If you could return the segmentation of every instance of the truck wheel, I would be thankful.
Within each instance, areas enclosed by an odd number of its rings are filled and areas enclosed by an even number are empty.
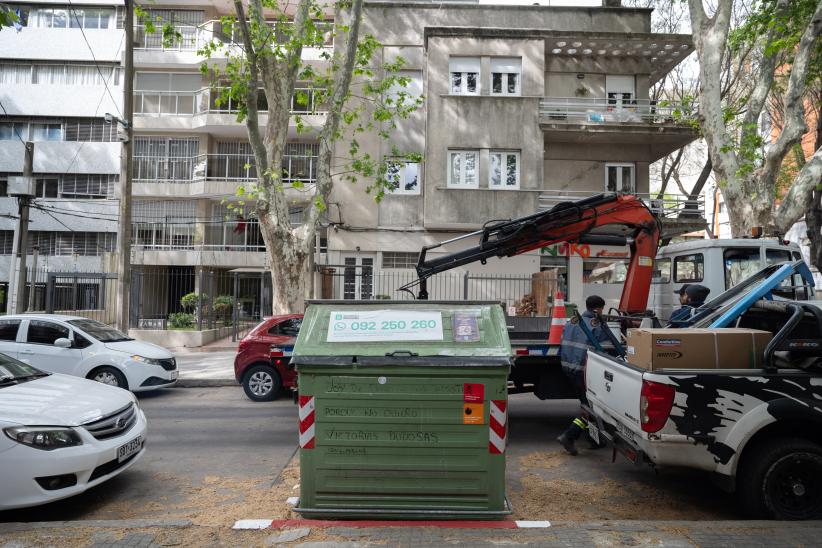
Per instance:
[[[272,401],[278,397],[281,386],[281,380],[278,372],[268,365],[258,364],[249,368],[244,377],[243,382],[243,387],[246,394],[250,399],[256,402]]]
[[[747,457],[739,478],[739,494],[743,505],[754,517],[783,520],[802,520],[822,518],[822,446],[806,440],[795,438],[780,438],[770,440],[757,447],[752,454]]]

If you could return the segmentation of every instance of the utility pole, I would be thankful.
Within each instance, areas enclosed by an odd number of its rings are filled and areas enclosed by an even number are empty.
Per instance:
[[[131,263],[130,257],[132,233],[131,218],[132,183],[132,161],[133,149],[132,138],[133,116],[133,43],[134,39],[133,0],[125,0],[125,20],[124,24],[125,38],[123,120],[118,120],[118,135],[122,125],[125,132],[121,159],[118,245],[118,273],[117,296],[119,305],[118,324],[119,329],[127,334],[130,324]]]
[[[26,311],[25,291],[27,278],[26,274],[27,266],[29,210],[30,199],[33,194],[33,165],[34,143],[29,141],[24,144],[24,152],[25,150],[23,177],[25,181],[26,191],[18,193],[19,209],[19,221],[17,237],[17,246],[20,256],[19,268],[17,272],[16,287],[14,298],[14,310],[17,315]]]
[[[30,312],[34,310],[35,301],[36,285],[37,267],[39,251],[39,246],[35,245],[33,247],[32,260],[31,277],[27,311],[28,310]]]

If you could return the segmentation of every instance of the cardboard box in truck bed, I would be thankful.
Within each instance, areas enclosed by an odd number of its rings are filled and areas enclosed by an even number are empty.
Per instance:
[[[629,329],[627,336],[628,361],[635,366],[650,370],[667,369],[739,369],[758,368],[762,366],[765,348],[772,338],[771,332],[749,329],[726,328],[647,329]]]

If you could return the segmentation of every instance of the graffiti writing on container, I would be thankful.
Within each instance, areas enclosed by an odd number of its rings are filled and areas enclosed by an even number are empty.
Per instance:
[[[413,431],[389,431],[387,440],[381,437],[381,432],[366,431],[360,430],[338,430],[330,429],[327,434],[327,439],[334,441],[379,441],[402,442],[435,443],[439,443],[439,435],[433,432]]]
[[[420,409],[416,408],[329,408],[324,409],[324,415],[328,417],[370,417],[374,418],[378,417],[399,418],[418,418],[420,415]]]
[[[345,456],[365,456],[367,453],[366,448],[358,447],[345,447],[341,448],[335,447],[331,447],[327,449],[328,454],[332,455]]]
[[[462,394],[463,388],[463,384],[393,384],[389,383],[385,384],[341,381],[337,379],[331,378],[328,393],[398,393],[421,394]]]

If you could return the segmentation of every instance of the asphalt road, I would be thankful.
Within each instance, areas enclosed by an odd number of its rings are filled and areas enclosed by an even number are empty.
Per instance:
[[[175,388],[141,396],[139,401],[149,420],[148,451],[135,466],[108,482],[80,496],[37,508],[0,513],[0,521],[27,521],[193,517],[207,523],[215,522],[215,514],[232,512],[240,517],[271,518],[277,504],[283,505],[286,497],[298,494],[292,486],[300,480],[291,476],[272,491],[282,469],[288,464],[296,450],[296,407],[288,397],[269,403],[253,403],[245,397],[240,386],[215,388]],[[553,439],[565,428],[579,407],[573,401],[540,401],[530,394],[518,394],[510,398],[507,461],[507,491],[518,519],[606,520],[611,519],[737,519],[732,498],[716,489],[705,475],[692,471],[668,471],[657,474],[646,466],[633,466],[620,456],[612,463],[610,449],[590,450],[582,443],[579,457],[568,457]]]
[[[236,351],[217,351],[215,352],[178,352],[176,356],[180,378],[186,380],[191,379],[212,381],[213,380],[234,380],[234,374],[233,364]]]

